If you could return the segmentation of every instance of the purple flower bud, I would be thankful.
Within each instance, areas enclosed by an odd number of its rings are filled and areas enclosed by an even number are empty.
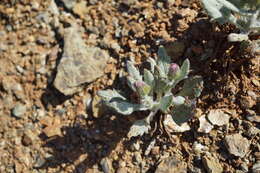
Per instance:
[[[173,63],[171,63],[169,69],[169,73],[172,74],[176,74],[176,72],[178,72],[180,68],[179,67],[177,64]]]
[[[139,81],[135,82],[135,87],[137,88],[141,88],[145,86],[145,83],[142,81]]]
[[[177,64],[173,63],[171,63],[169,68],[168,75],[170,78],[171,79],[173,79],[178,73],[180,69],[180,68]]]

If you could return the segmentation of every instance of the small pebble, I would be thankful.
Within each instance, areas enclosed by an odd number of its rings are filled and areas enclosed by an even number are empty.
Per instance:
[[[25,105],[19,104],[17,104],[12,110],[12,115],[17,118],[21,118],[26,112],[26,108],[27,109]]]

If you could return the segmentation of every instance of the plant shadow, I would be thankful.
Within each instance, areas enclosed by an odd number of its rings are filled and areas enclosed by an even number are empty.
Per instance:
[[[107,114],[106,116],[98,119],[93,119],[92,124],[85,124],[83,118],[77,121],[71,126],[66,126],[62,128],[63,136],[56,137],[48,139],[43,136],[41,137],[45,144],[43,146],[51,149],[53,153],[52,152],[53,157],[40,169],[53,168],[57,168],[64,164],[68,166],[74,165],[73,173],[84,173],[92,169],[94,165],[99,164],[102,158],[108,157],[111,153],[117,146],[121,139],[126,136],[130,126],[129,122],[125,118],[118,116],[111,115]]]

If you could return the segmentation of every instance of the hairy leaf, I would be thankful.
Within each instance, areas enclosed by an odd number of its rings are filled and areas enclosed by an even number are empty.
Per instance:
[[[194,114],[195,102],[190,102],[192,103],[187,103],[177,106],[174,107],[172,113],[173,120],[174,120],[176,124],[181,125],[183,123],[187,122]]]
[[[183,96],[187,96],[191,99],[193,99],[200,96],[201,93],[203,88],[203,82],[202,77],[198,76],[193,76],[195,77],[191,77],[185,80],[182,90],[178,93],[178,95]]]
[[[150,63],[150,69],[153,74],[154,72],[155,66],[157,65],[156,61],[152,58],[149,57],[147,61]]]
[[[127,61],[127,68],[129,75],[133,78],[138,81],[142,81],[142,75],[141,77],[140,73],[131,61]]]
[[[131,126],[130,130],[127,135],[128,137],[129,138],[138,136],[142,136],[144,134],[149,132],[150,128],[151,128],[149,123],[145,120],[147,119],[141,119],[143,120],[138,120]]]
[[[186,78],[187,78],[189,71],[190,67],[190,63],[188,59],[186,59],[183,63],[181,67],[179,72],[173,80],[174,80],[174,86],[182,80]]]
[[[166,77],[167,73],[168,75],[169,66],[171,62],[171,58],[168,56],[166,51],[164,47],[160,46],[158,50],[158,64],[157,62],[161,76],[162,77]]]
[[[120,99],[122,100],[126,100],[126,98],[120,94],[115,90],[107,89],[109,90],[102,90],[98,91],[97,95],[98,94],[104,101],[109,101],[114,98]]]
[[[108,106],[112,108],[117,112],[124,115],[129,115],[133,113],[135,111],[146,110],[146,108],[139,104],[136,104],[130,103],[126,101],[119,99],[113,99],[108,102],[105,102]]]
[[[185,103],[185,98],[182,96],[175,96],[177,97],[173,97],[172,102],[173,105],[177,106],[181,105]]]
[[[130,88],[134,91],[136,91],[135,84],[136,80],[132,77],[131,76],[127,76],[127,83]]]
[[[212,18],[212,19],[217,21],[222,24],[225,23],[231,23],[235,25],[245,33],[249,33],[254,30],[258,31],[259,33],[260,29],[260,13],[259,15],[260,7],[260,1],[258,0],[247,0],[249,1],[241,0],[201,0],[204,7],[207,12]]]
[[[152,90],[153,88],[155,83],[153,74],[148,70],[146,69],[144,69],[144,82],[148,84],[151,88]]]
[[[162,96],[160,103],[159,108],[160,106],[160,110],[164,112],[164,113],[167,112],[172,103],[173,96],[171,95],[167,95],[163,97]]]

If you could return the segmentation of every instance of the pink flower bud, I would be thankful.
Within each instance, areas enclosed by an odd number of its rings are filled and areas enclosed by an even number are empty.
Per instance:
[[[178,65],[174,63],[171,63],[169,69],[169,73],[172,74],[176,74],[179,70],[180,69]]]
[[[135,82],[135,87],[137,88],[141,88],[145,86],[145,83],[142,81],[139,81]]]

